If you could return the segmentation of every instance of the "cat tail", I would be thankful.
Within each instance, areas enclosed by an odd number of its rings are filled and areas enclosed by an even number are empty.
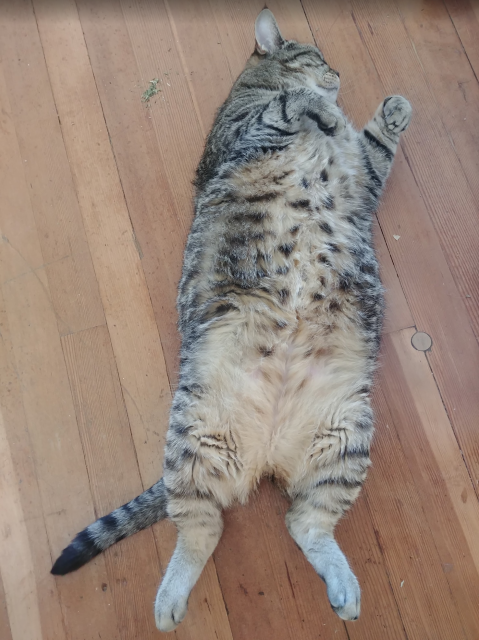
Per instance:
[[[69,546],[65,548],[54,564],[51,573],[55,575],[64,575],[81,567],[113,544],[150,526],[156,522],[167,517],[167,498],[166,489],[162,477],[157,483],[137,497],[87,527],[76,536]]]

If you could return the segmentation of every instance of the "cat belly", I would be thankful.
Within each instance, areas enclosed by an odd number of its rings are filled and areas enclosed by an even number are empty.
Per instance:
[[[234,497],[243,501],[263,475],[272,474],[285,486],[298,481],[312,469],[327,448],[329,457],[340,454],[348,434],[344,429],[333,429],[334,424],[348,409],[346,399],[359,384],[362,374],[362,361],[353,335],[343,335],[337,344],[315,335],[317,327],[301,321],[289,334],[278,337],[267,355],[260,355],[257,348],[252,347],[259,332],[242,326],[238,331],[214,332],[203,353],[199,373],[203,380],[208,380],[208,394],[193,407],[188,419],[190,425],[189,436],[195,447],[198,463],[192,471],[197,485],[211,488],[212,476],[217,476],[218,496],[229,495],[224,488],[230,484]],[[242,346],[237,344],[240,335]]]
[[[308,473],[308,469],[315,451],[321,452],[321,440],[326,439],[329,455],[340,454],[348,437],[347,431],[336,428],[338,421],[344,424],[351,416],[346,416],[349,398],[353,389],[357,388],[363,374],[363,360],[354,354],[357,344],[350,349],[343,342],[356,343],[355,336],[342,336],[343,344],[328,343],[323,339],[310,339],[315,327],[309,327],[306,322],[303,336],[300,330],[286,342],[278,344],[274,354],[268,358],[262,358],[250,375],[256,387],[251,396],[245,395],[245,402],[253,401],[255,406],[261,408],[260,419],[256,421],[254,430],[243,421],[241,428],[242,443],[257,441],[258,432],[261,432],[261,452],[264,472],[271,473],[289,483]]]

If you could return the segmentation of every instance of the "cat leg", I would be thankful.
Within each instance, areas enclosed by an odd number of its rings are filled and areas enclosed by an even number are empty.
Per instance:
[[[334,529],[339,519],[351,506],[358,496],[370,465],[369,449],[373,431],[373,418],[367,397],[359,404],[357,395],[350,407],[344,405],[331,415],[342,413],[348,417],[321,429],[316,436],[309,452],[309,471],[288,488],[288,493],[294,500],[286,516],[286,523],[290,533],[318,574],[326,584],[328,596],[333,610],[344,620],[356,620],[360,612],[360,590],[358,582],[345,557],[334,538]]]
[[[333,536],[333,530],[344,509],[339,500],[335,503],[331,503],[327,488],[319,486],[314,488],[306,495],[296,497],[286,516],[286,524],[291,535],[321,578],[326,584],[328,596],[331,606],[338,616],[345,620],[356,620],[360,613],[360,590],[358,581],[351,569],[345,556]]]
[[[176,524],[178,531],[178,537],[176,547],[158,591],[155,603],[155,619],[157,628],[161,631],[172,631],[183,619],[186,614],[189,595],[197,581],[207,561],[216,547],[221,536],[223,525],[221,510],[217,503],[212,499],[195,495],[190,497],[172,494],[169,499],[168,510],[170,519]]]
[[[380,104],[374,116],[361,133],[361,141],[367,156],[371,178],[376,187],[380,190],[389,173],[398,146],[401,133],[405,131],[411,121],[412,111],[410,103],[401,96],[395,95],[387,98]]]
[[[302,88],[285,91],[272,101],[267,111],[272,115],[273,119],[280,120],[282,124],[294,127],[298,123],[305,120],[316,126],[327,136],[335,136],[345,129],[346,120],[340,108],[334,103],[319,95],[314,91],[308,88]]]
[[[336,136],[345,129],[346,120],[342,112],[336,104],[330,102],[309,88],[302,87],[283,91],[267,104],[255,115],[253,119],[239,125],[238,128],[245,128],[244,137],[236,136],[242,145],[263,149],[272,148],[283,148],[288,145],[294,135],[307,126],[317,128],[327,136]]]
[[[167,496],[167,516],[177,527],[178,535],[176,547],[159,588],[155,604],[155,619],[157,627],[162,631],[171,631],[180,623],[186,614],[189,595],[221,536],[223,525],[222,510],[232,502],[241,474],[241,464],[235,441],[221,419],[215,399],[205,389],[212,379],[203,379],[203,387],[193,380],[194,370],[189,368],[190,379],[185,372],[174,397],[167,436],[164,463],[164,483]]]

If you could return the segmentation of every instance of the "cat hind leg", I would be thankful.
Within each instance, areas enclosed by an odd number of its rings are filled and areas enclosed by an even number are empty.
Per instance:
[[[345,620],[356,620],[360,613],[360,589],[358,581],[351,569],[345,556],[333,536],[333,530],[335,522],[339,516],[324,511],[321,507],[317,507],[313,498],[306,499],[297,497],[286,516],[286,524],[291,535],[321,578],[326,583],[328,597],[332,608],[339,617]]]
[[[164,464],[164,481],[167,494],[167,517],[176,525],[178,533],[177,544],[159,588],[155,604],[155,622],[160,631],[172,631],[183,619],[186,614],[189,596],[209,558],[218,544],[223,528],[222,510],[232,502],[242,475],[242,465],[233,439],[225,429],[216,428],[217,421],[210,415],[210,425],[198,417],[198,412],[212,410],[212,405],[198,404],[194,413],[183,402],[168,433]],[[183,429],[182,424],[189,424]]]
[[[178,531],[178,537],[176,547],[158,591],[155,603],[155,620],[157,627],[160,631],[173,631],[186,615],[189,595],[197,581],[206,563],[216,547],[221,536],[223,525],[221,509],[211,498],[199,497],[170,496],[168,507],[170,519],[176,524]]]
[[[351,418],[322,431],[313,443],[310,453],[310,472],[288,488],[288,493],[294,499],[286,517],[286,524],[291,535],[326,585],[329,600],[334,611],[344,620],[356,620],[360,613],[360,590],[358,582],[346,558],[334,538],[334,528],[341,517],[352,505],[358,496],[370,465],[369,451],[372,434],[372,415],[369,405],[365,404],[359,412],[357,407],[351,407],[351,417],[356,411],[356,419]]]

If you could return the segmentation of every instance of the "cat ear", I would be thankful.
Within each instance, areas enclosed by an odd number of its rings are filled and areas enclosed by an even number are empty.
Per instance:
[[[272,12],[268,9],[263,9],[258,16],[255,23],[256,50],[259,54],[263,55],[274,51],[281,47],[284,41]]]

